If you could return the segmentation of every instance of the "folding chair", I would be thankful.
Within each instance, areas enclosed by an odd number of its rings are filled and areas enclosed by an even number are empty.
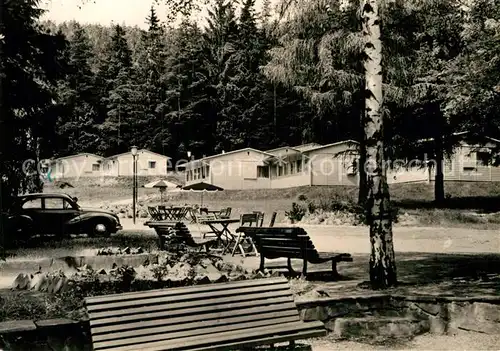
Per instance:
[[[151,217],[151,219],[155,221],[159,221],[162,220],[162,216],[156,207],[154,207],[148,206],[148,212]]]
[[[258,215],[257,223],[257,227],[258,226],[262,227],[263,225],[264,215],[265,217],[264,212],[258,211],[254,211],[252,212]]]
[[[230,207],[226,207],[228,208],[221,209],[218,215],[218,218],[230,218],[232,208]]]
[[[250,237],[245,236],[244,232],[240,232],[237,238],[231,254],[234,256],[237,247],[239,248],[244,258],[248,254],[255,253],[257,256],[257,249],[253,241]],[[260,217],[259,213],[248,213],[240,215],[240,227],[245,226],[259,226],[259,221]],[[252,251],[246,254],[245,251],[242,244],[245,240],[251,247]]]

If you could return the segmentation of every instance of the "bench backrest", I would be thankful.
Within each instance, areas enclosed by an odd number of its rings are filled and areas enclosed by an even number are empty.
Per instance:
[[[301,321],[287,280],[281,277],[194,286],[183,288],[176,288],[100,296],[86,298],[85,302],[89,316],[92,339],[94,350],[128,350],[132,351],[144,349],[165,350],[186,350],[203,349],[222,342],[217,334],[228,331],[237,340],[254,328],[262,327],[269,328],[285,323]]]
[[[258,226],[259,222],[259,214],[257,213],[245,213],[240,216],[240,226]]]
[[[314,258],[320,256],[309,236],[303,228],[295,227],[239,227],[236,232],[243,232],[248,236],[252,238],[260,254],[267,258],[277,258],[281,257],[296,258]]]

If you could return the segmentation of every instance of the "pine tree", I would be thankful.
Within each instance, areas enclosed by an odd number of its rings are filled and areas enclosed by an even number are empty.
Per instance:
[[[207,62],[206,44],[202,37],[202,31],[194,24],[184,20],[178,29],[172,32],[173,39],[170,47],[164,80],[167,87],[164,101],[168,112],[164,117],[164,123],[168,125],[168,136],[164,130],[162,140],[168,143],[168,148],[174,157],[185,158],[187,149],[195,155],[207,153],[214,149],[217,126],[217,90],[212,84],[210,66]]]
[[[40,179],[36,170],[36,162],[43,158],[51,157],[54,146],[51,139],[57,140],[54,132],[55,90],[56,82],[61,76],[61,72],[64,68],[63,53],[66,43],[63,36],[44,32],[38,21],[43,12],[38,6],[38,2],[34,0],[2,0],[2,17],[0,43],[0,196],[0,212],[7,210],[11,203],[12,196],[29,191],[41,190]],[[0,236],[3,235],[2,222],[0,218]],[[31,159],[35,162],[29,165],[24,162]],[[3,237],[0,238],[1,247]]]
[[[107,136],[101,143],[100,148],[104,154],[112,154],[126,151],[135,141],[136,121],[139,116],[137,106],[140,100],[136,82],[134,84],[135,72],[132,67],[131,51],[125,38],[125,32],[121,26],[115,26],[109,50],[109,57],[107,63],[103,68],[102,76],[104,77],[106,84],[105,95],[102,100],[107,109],[107,116],[104,122],[100,127],[102,134]]]
[[[137,92],[142,98],[142,105],[137,107],[142,111],[139,121],[135,121],[140,125],[149,126],[152,135],[141,133],[136,136],[138,146],[144,147],[161,153],[165,153],[165,143],[157,144],[158,139],[157,134],[165,131],[164,116],[166,112],[164,106],[163,101],[165,98],[165,84],[163,80],[166,59],[165,52],[165,30],[156,14],[154,7],[151,7],[149,15],[147,17],[148,29],[141,37],[141,53],[138,61],[134,68],[136,72]]]
[[[86,33],[82,27],[77,23],[74,25],[75,31],[69,41],[69,45],[67,56],[69,68],[65,79],[59,82],[59,103],[64,111],[59,120],[58,125],[58,132],[63,142],[60,152],[62,154],[69,154],[81,152],[96,152],[99,141],[99,135],[96,126],[98,121],[99,99],[95,76],[90,67],[91,50]]]

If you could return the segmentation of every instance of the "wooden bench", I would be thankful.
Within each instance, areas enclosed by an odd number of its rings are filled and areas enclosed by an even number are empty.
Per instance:
[[[264,270],[265,262],[265,258],[270,259],[285,257],[287,258],[287,267],[290,272],[294,272],[291,263],[292,258],[303,260],[303,267],[302,274],[307,276],[307,263],[318,264],[330,261],[333,275],[339,276],[337,269],[337,263],[343,261],[350,262],[353,260],[350,254],[346,253],[323,253],[317,251],[309,236],[303,228],[295,227],[240,227],[235,231],[245,233],[245,235],[250,237],[256,245],[257,249],[260,254],[260,270]]]
[[[208,252],[211,245],[215,244],[218,240],[214,238],[195,240],[184,222],[168,221],[149,221],[144,223],[144,225],[154,228],[159,238],[159,246],[160,250],[165,250],[165,245],[167,238],[176,242],[185,244],[188,246],[203,249]]]
[[[301,322],[287,279],[281,277],[223,283],[91,297],[85,299],[89,319],[94,350],[118,351],[163,350],[234,350],[284,342],[291,342],[308,338],[326,336],[326,329],[321,321]]]

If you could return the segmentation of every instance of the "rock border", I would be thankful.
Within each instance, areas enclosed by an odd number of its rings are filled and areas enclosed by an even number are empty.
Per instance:
[[[363,330],[363,335],[375,336],[387,334],[382,332],[388,324],[397,324],[401,327],[391,327],[392,337],[409,336],[408,326],[419,326],[412,329],[414,334],[429,333],[445,335],[452,335],[462,330],[485,334],[500,335],[500,296],[485,296],[457,297],[451,296],[413,295],[407,296],[395,294],[374,294],[355,297],[310,299],[296,302],[301,318],[306,321],[318,320],[323,322],[329,331],[339,337],[344,337],[349,334],[345,329],[355,330],[355,334]],[[352,319],[358,319],[358,323],[354,325]]]

